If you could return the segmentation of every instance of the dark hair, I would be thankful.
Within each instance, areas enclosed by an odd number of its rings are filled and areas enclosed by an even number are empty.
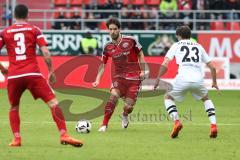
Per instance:
[[[183,25],[185,26],[181,26],[176,29],[176,35],[181,37],[183,39],[190,39],[191,37],[191,28],[190,30],[189,26]]]
[[[108,19],[106,24],[109,29],[109,27],[112,23],[113,24],[117,26],[118,28],[122,28],[121,27],[120,21],[116,18],[111,18],[109,19]]]
[[[18,19],[26,19],[28,14],[28,7],[27,6],[23,4],[20,4],[16,6],[14,12],[15,18]]]

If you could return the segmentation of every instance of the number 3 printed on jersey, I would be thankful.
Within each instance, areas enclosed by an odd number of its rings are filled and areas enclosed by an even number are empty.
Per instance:
[[[23,33],[16,33],[14,36],[14,41],[18,42],[17,43],[17,47],[15,48],[16,56],[16,60],[24,60],[26,59],[26,55],[24,55],[26,51],[25,41],[25,37]]]

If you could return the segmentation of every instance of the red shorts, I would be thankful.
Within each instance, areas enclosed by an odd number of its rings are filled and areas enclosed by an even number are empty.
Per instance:
[[[45,102],[47,102],[56,97],[53,91],[46,81],[46,79],[41,76],[25,76],[23,77],[16,78],[12,79],[8,79],[7,89],[8,91],[8,96],[10,104],[13,106],[19,105],[20,99],[22,95],[23,92],[27,89],[29,90],[34,98],[35,99],[40,98]]]
[[[141,80],[129,80],[124,78],[118,77],[120,78],[114,78],[113,81],[111,89],[118,89],[120,92],[120,97],[127,98],[129,98],[135,101],[137,100],[137,97],[141,87]]]

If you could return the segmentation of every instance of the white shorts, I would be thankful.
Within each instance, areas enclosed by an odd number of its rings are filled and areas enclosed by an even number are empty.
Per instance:
[[[196,100],[200,100],[208,94],[208,91],[204,85],[203,82],[184,82],[180,80],[175,80],[173,84],[173,88],[167,94],[171,96],[175,100],[180,102],[183,101],[185,94],[189,91]]]

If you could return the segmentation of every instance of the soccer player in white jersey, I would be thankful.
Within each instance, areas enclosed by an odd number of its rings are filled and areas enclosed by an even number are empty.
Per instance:
[[[202,100],[203,102],[211,124],[210,131],[210,138],[217,138],[217,128],[216,121],[215,110],[214,106],[212,102],[208,97],[208,90],[204,86],[203,81],[202,62],[206,63],[207,67],[211,70],[212,80],[212,87],[217,89],[219,93],[219,90],[216,79],[216,70],[212,64],[211,60],[204,49],[201,45],[190,40],[191,34],[191,29],[187,26],[182,26],[176,29],[176,35],[179,41],[172,45],[172,46],[167,53],[162,64],[156,81],[154,87],[155,90],[158,87],[161,76],[167,72],[169,62],[175,57],[177,63],[179,67],[177,76],[175,77],[172,90],[168,92],[165,96],[165,100],[164,101],[166,109],[170,116],[174,122],[174,127],[171,133],[171,138],[175,138],[178,136],[179,132],[183,127],[179,119],[176,105],[174,101],[178,101],[181,102],[184,98],[185,92],[191,92],[194,98],[198,100]]]

